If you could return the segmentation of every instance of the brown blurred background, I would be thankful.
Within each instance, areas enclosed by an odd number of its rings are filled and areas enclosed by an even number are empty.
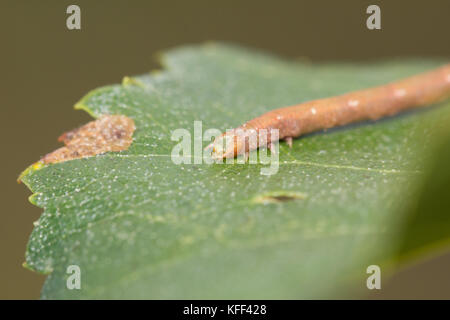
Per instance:
[[[159,66],[153,57],[156,53],[174,46],[213,40],[226,41],[263,49],[288,58],[307,57],[314,61],[329,60],[359,61],[398,56],[429,57],[450,57],[450,0],[368,1],[363,0],[265,1],[204,1],[70,0],[44,0],[38,1],[2,0],[0,5],[1,63],[1,136],[3,148],[1,163],[2,177],[0,193],[2,197],[0,223],[0,298],[37,299],[45,277],[22,268],[26,244],[34,222],[42,211],[26,200],[31,191],[15,182],[19,173],[42,155],[59,146],[55,139],[63,132],[92,119],[82,111],[74,111],[71,106],[91,89],[107,84],[120,82],[123,76],[143,73]],[[450,254],[411,268],[394,277],[390,284],[383,283],[382,298],[450,298],[449,287]],[[366,7],[371,4],[378,4],[381,8],[382,29],[370,31],[366,27]],[[81,7],[81,30],[69,31],[66,27],[66,7],[74,3]],[[411,290],[411,280],[415,287]]]

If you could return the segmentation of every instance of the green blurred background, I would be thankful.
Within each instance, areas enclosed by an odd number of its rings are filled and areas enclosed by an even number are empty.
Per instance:
[[[59,147],[56,138],[63,132],[91,120],[84,111],[74,111],[71,106],[91,89],[107,84],[120,82],[123,76],[143,73],[159,67],[154,55],[173,46],[214,40],[230,42],[263,49],[290,59],[307,58],[318,62],[323,60],[362,61],[393,57],[450,57],[450,0],[414,1],[317,0],[305,1],[178,1],[96,0],[87,1],[43,0],[39,1],[1,0],[0,18],[2,78],[1,135],[3,150],[1,162],[2,174],[1,188],[2,202],[0,229],[0,299],[37,299],[45,277],[22,268],[26,244],[34,222],[42,211],[26,200],[31,191],[15,182],[20,172],[47,152]],[[381,292],[369,296],[375,298],[450,298],[450,254],[444,254],[406,269],[395,275],[389,283],[383,282]],[[381,8],[382,30],[369,31],[366,27],[366,7],[371,4],[378,4]],[[66,27],[66,7],[74,3],[81,7],[82,30],[69,31]]]

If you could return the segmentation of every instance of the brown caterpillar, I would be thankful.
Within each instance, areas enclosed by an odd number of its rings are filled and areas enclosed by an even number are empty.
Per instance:
[[[315,100],[300,104],[273,110],[249,121],[237,128],[224,133],[213,141],[205,150],[212,149],[212,158],[218,160],[226,158],[231,158],[244,154],[247,160],[249,151],[262,147],[267,147],[273,150],[273,143],[283,138],[291,148],[293,138],[314,131],[331,128],[365,120],[376,120],[383,117],[390,116],[409,109],[430,105],[450,97],[450,63],[439,68],[384,85],[367,89],[356,91],[333,97]],[[274,129],[279,131],[278,137],[272,137],[266,133]],[[256,133],[257,138],[256,143],[249,143],[249,137]]]

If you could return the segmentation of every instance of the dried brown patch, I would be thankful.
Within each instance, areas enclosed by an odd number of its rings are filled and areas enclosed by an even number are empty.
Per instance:
[[[135,130],[135,125],[132,119],[122,115],[105,115],[96,120],[88,123],[81,127],[65,133],[58,138],[58,141],[64,142],[65,146],[58,149],[44,156],[42,160],[45,164],[61,162],[100,154],[111,151],[120,151],[127,150],[132,142],[132,136]]]

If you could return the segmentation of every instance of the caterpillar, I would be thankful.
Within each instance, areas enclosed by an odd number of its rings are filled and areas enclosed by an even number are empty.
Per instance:
[[[275,109],[244,123],[239,127],[224,133],[216,138],[205,150],[212,150],[211,157],[216,160],[244,155],[247,161],[249,151],[262,147],[266,147],[273,151],[273,144],[279,140],[285,140],[290,147],[292,147],[292,139],[311,132],[341,126],[360,121],[369,120],[376,120],[387,116],[391,116],[406,110],[431,105],[450,97],[450,63],[439,68],[384,85],[356,91],[333,97],[315,100],[291,106]],[[256,134],[256,143],[249,142],[249,137]],[[279,135],[271,135],[272,130],[277,130]]]

